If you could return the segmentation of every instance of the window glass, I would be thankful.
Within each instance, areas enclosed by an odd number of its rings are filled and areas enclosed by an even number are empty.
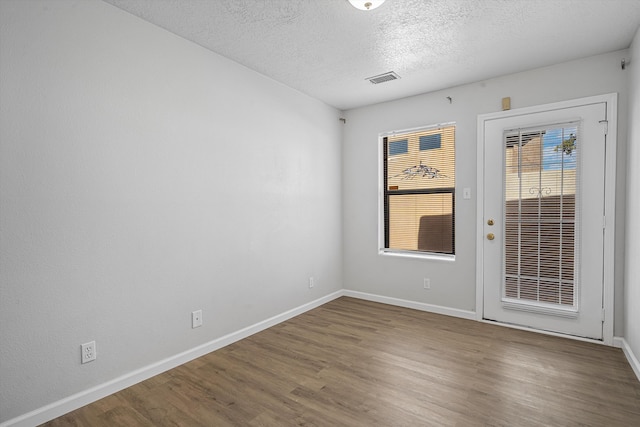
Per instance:
[[[448,125],[443,127],[432,127],[410,132],[400,132],[383,139],[384,215],[384,251],[411,251],[450,254],[455,254],[455,126]]]
[[[404,154],[408,152],[408,140],[404,139],[406,140],[393,141],[389,143],[389,155],[392,156],[402,154]]]

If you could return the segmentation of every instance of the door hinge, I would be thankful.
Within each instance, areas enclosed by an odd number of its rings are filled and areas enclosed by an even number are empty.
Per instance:
[[[605,320],[605,309],[603,308],[601,312],[601,321],[604,322]]]
[[[606,229],[606,216],[603,216],[602,228],[605,229]]]
[[[603,131],[604,135],[608,135],[608,120],[604,119],[606,120],[600,120],[599,123],[602,124],[603,124]]]

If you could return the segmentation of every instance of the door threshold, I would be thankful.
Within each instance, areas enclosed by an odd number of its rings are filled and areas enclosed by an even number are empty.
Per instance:
[[[488,324],[496,325],[513,329],[537,333],[561,338],[565,338],[574,340],[579,341],[597,344],[609,346],[613,346],[613,343],[605,343],[603,339],[597,339],[578,336],[566,334],[529,327],[508,323],[493,320],[485,319],[481,319],[480,322]]]

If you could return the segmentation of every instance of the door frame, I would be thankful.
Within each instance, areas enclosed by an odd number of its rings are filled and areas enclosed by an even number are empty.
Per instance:
[[[606,94],[541,105],[478,115],[477,128],[477,173],[476,188],[477,200],[476,231],[476,320],[484,322],[484,255],[483,251],[484,233],[484,200],[485,122],[493,120],[514,117],[555,110],[605,102],[607,123],[605,155],[605,211],[603,275],[604,284],[603,291],[603,341],[584,339],[613,346],[615,265],[614,261],[615,243],[615,208],[616,174],[617,118],[617,93]],[[549,333],[529,328],[518,327],[544,333]],[[577,338],[571,336],[554,333],[549,334]],[[498,324],[509,326],[503,323]]]

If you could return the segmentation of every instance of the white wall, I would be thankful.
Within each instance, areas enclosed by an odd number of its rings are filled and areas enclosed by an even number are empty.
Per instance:
[[[100,1],[0,1],[0,422],[7,420],[217,338],[341,289],[341,126],[338,111]],[[80,343],[97,341],[98,361],[80,365]],[[190,313],[198,308],[204,311],[204,327],[191,330]],[[306,286],[311,275],[317,280],[314,290]]]
[[[627,51],[620,51],[453,88],[441,91],[347,111],[343,145],[343,278],[346,289],[464,310],[475,310],[476,166],[477,115],[485,113],[500,111],[502,97],[511,97],[512,109],[613,92],[620,92],[619,103],[617,206],[617,230],[616,299],[615,333],[620,336],[623,332],[623,231],[624,215],[626,135],[627,73],[621,70],[620,64]],[[420,260],[378,255],[378,133],[452,121],[456,121],[456,262],[437,260]],[[472,188],[472,200],[463,200],[461,189],[466,187]],[[423,290],[423,277],[431,278],[431,290]]]
[[[630,75],[629,106],[629,136],[627,172],[627,195],[626,216],[629,220],[626,225],[625,280],[625,338],[635,356],[640,358],[640,262],[640,224],[638,220],[640,216],[640,67],[640,28],[639,28],[630,49],[628,71]]]

